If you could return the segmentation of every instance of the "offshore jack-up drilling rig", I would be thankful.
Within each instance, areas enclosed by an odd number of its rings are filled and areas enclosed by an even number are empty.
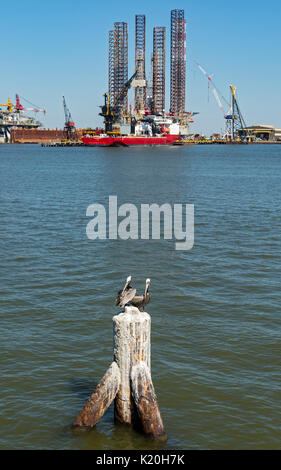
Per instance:
[[[105,101],[101,109],[100,115],[104,118],[104,133],[89,135],[89,133],[83,136],[82,141],[86,146],[123,146],[125,147],[133,145],[170,145],[179,139],[179,124],[173,122],[173,119],[168,119],[160,115],[151,115],[150,111],[146,110],[142,118],[137,119],[131,113],[128,117],[124,115],[123,106],[129,90],[139,70],[137,70],[125,84],[111,106],[110,102],[110,98],[107,93],[104,95]],[[129,126],[130,130],[125,135],[121,129]],[[171,125],[169,129],[165,128],[167,124]]]
[[[42,112],[45,116],[46,110],[38,107],[34,105],[24,98],[23,98],[16,94],[16,104],[13,104],[9,97],[6,103],[0,103],[0,143],[10,143],[11,129],[36,129],[42,126],[42,123],[37,120],[37,118],[25,115],[26,111],[33,111],[37,117],[37,112]],[[31,107],[26,107],[22,105],[20,99],[22,99],[26,102],[33,106]]]
[[[165,73],[166,69],[165,54],[166,27],[161,26],[153,28],[153,50],[151,64],[151,73],[148,81],[146,77],[145,70],[146,44],[146,20],[145,15],[135,15],[135,72],[128,81],[128,24],[124,22],[114,22],[114,29],[109,31],[108,92],[104,95],[105,99],[100,114],[104,119],[103,129],[87,129],[82,138],[83,145],[94,146],[120,146],[143,145],[171,145],[180,140],[189,133],[189,123],[193,122],[191,113],[185,112],[185,92],[186,82],[185,78],[186,58],[186,23],[183,10],[172,10],[171,15],[172,33],[171,37],[172,53],[171,69],[173,90],[170,109],[169,113],[165,113]],[[127,94],[131,84],[135,90],[134,104],[129,106],[129,112]]]

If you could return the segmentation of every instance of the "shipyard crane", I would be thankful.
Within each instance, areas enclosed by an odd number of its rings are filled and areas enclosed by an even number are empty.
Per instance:
[[[16,102],[15,109],[18,111],[23,111],[24,109],[24,108],[21,103],[20,100],[20,98],[18,94],[16,94]]]
[[[197,61],[195,61],[198,67],[201,71],[207,78],[208,82],[212,89],[214,95],[225,120],[225,127],[226,137],[232,140],[239,136],[241,140],[245,139],[247,135],[246,129],[246,125],[237,102],[236,93],[237,88],[231,85],[230,84],[231,98],[231,104],[228,103],[226,99],[222,97],[227,104],[229,109],[226,113],[221,101],[217,90],[213,82],[211,77]]]
[[[9,97],[6,104],[0,104],[0,106],[3,106],[7,108],[7,112],[12,112],[13,110],[14,105],[12,103],[10,100],[10,99]]]
[[[231,114],[225,116],[226,122],[226,133],[228,137],[229,135],[233,141],[236,137],[240,137],[241,140],[245,140],[247,136],[248,132],[246,129],[246,125],[238,104],[236,96],[236,92],[237,88],[231,85],[230,86],[232,103],[231,106]]]
[[[109,96],[106,92],[104,95],[105,101],[103,106],[101,106],[101,113],[99,113],[104,119],[105,129],[106,133],[112,132],[113,128],[113,124],[118,121],[122,113],[122,105],[125,99],[133,81],[137,74],[139,70],[136,70],[129,80],[125,83],[121,91],[114,101],[112,106],[109,101]]]
[[[24,98],[22,96],[21,98],[25,101],[35,107],[30,108],[24,107],[23,107],[20,101],[20,97],[17,93],[16,96],[16,101],[15,110],[18,111],[32,111],[36,113],[41,112],[45,115],[47,110],[37,107]]]
[[[195,62],[201,71],[207,78],[208,80],[209,86],[211,86],[213,93],[220,109],[225,119],[226,114],[224,110],[224,108],[221,101],[217,90],[211,77],[201,65],[196,61]],[[228,106],[231,108],[231,107],[229,104]],[[226,101],[224,98],[223,99]]]
[[[64,132],[63,134],[65,139],[69,140],[70,141],[77,141],[78,139],[74,121],[73,120],[70,111],[67,106],[66,103],[64,95],[63,98],[63,105],[65,117],[65,121]]]

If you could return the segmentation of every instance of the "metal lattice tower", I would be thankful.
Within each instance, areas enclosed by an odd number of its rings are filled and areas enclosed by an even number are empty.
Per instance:
[[[247,135],[246,128],[246,124],[244,119],[242,115],[237,101],[236,92],[237,88],[231,85],[230,86],[232,103],[231,108],[231,114],[225,115],[226,125],[226,136],[232,138],[230,139],[234,141],[236,138],[240,137],[241,141],[245,139]]]
[[[153,32],[153,112],[156,114],[163,114],[165,109],[165,39],[166,27],[154,27]]]
[[[112,106],[121,92],[125,84],[128,80],[128,24],[124,22],[116,22],[114,25],[114,30],[109,32],[109,85],[108,83],[109,101]],[[128,105],[128,101],[126,97],[123,104],[123,113],[127,113]]]
[[[153,110],[153,54],[151,54],[150,65],[148,78],[146,88],[146,108],[152,112]]]
[[[171,11],[171,57],[170,80],[170,112],[176,115],[182,115],[185,113],[186,89],[186,21],[184,18],[184,10],[175,9]]]
[[[109,32],[109,53],[108,74],[108,87],[109,103],[113,105],[114,97],[114,31],[112,30],[110,31]]]
[[[135,78],[135,99],[134,106],[136,110],[144,110],[146,102],[146,88],[145,65],[145,26],[146,22],[145,15],[136,15],[135,20],[135,71],[137,71],[137,74]]]

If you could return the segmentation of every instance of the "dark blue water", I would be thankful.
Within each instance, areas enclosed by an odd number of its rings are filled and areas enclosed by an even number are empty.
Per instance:
[[[163,447],[126,428],[114,425],[112,407],[92,432],[72,431],[71,424],[112,360],[112,316],[117,313],[114,302],[116,292],[130,273],[138,290],[143,290],[145,277],[150,277],[152,299],[147,309],[152,317],[152,376],[168,437],[164,449],[279,449],[281,440],[280,369],[280,314],[281,228],[280,217],[281,147],[277,145],[243,146],[209,146],[139,149],[44,148],[37,146],[0,145],[0,331],[1,335],[0,376],[0,449],[147,449]],[[176,251],[174,240],[89,240],[86,235],[86,208],[95,202],[108,206],[108,195],[117,195],[119,205],[129,201],[139,207],[143,203],[195,204],[195,242],[192,251]]]

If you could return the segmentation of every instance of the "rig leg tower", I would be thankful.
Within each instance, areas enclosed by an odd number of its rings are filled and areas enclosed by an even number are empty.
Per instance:
[[[170,112],[179,117],[185,113],[186,89],[186,21],[184,18],[184,10],[175,9],[171,11],[171,55],[170,78]]]
[[[136,111],[144,111],[146,103],[146,87],[145,64],[145,26],[146,20],[145,15],[136,15],[135,24],[135,69],[136,73],[135,82],[135,96],[134,107]]]
[[[128,80],[128,24],[124,22],[116,22],[114,25],[114,30],[109,32],[109,102],[112,106],[120,94],[124,86]],[[122,113],[127,115],[128,107],[128,101],[126,97],[122,105]]]
[[[166,27],[154,27],[153,32],[153,110],[154,114],[163,115],[165,110],[165,41]]]

